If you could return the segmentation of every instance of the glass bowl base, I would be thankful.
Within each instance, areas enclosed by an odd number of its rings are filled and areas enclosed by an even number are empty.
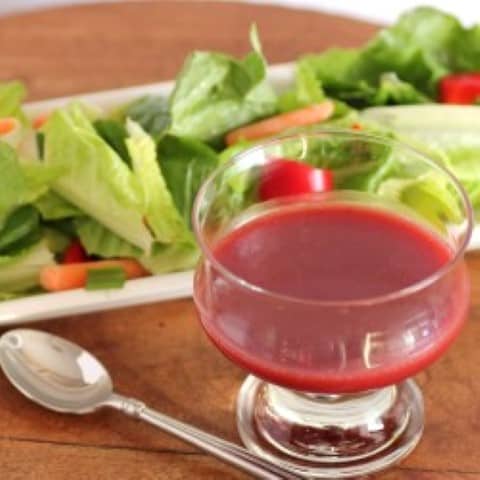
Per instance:
[[[323,395],[292,391],[268,383],[249,375],[242,386],[237,399],[237,426],[242,441],[249,450],[308,478],[347,478],[370,474],[387,468],[403,459],[413,450],[421,438],[424,424],[423,401],[422,394],[413,380],[408,380],[400,384],[359,394],[337,395]]]

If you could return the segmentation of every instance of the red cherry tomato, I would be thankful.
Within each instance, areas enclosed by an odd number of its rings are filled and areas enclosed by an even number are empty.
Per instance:
[[[272,161],[265,166],[261,176],[259,187],[259,197],[263,201],[278,197],[295,195],[333,190],[333,173],[329,170],[315,168],[306,164],[294,160],[286,159],[279,159]]]
[[[480,98],[480,73],[471,72],[473,73],[460,73],[448,75],[442,78],[439,85],[439,95],[441,103],[460,104],[472,104]]]
[[[88,261],[88,256],[85,250],[81,244],[80,241],[75,239],[69,245],[66,249],[63,254],[62,263],[65,264],[82,263]]]

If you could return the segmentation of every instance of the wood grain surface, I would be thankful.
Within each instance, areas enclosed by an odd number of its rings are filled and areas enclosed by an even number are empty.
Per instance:
[[[0,79],[20,78],[29,86],[31,100],[170,79],[178,70],[186,54],[195,48],[218,49],[236,54],[245,53],[248,47],[247,34],[250,22],[257,21],[268,58],[272,62],[290,61],[306,51],[317,51],[332,45],[354,46],[368,39],[377,27],[316,13],[239,4],[188,2],[149,2],[61,8],[0,19]],[[198,325],[192,301],[183,300],[42,322],[37,327],[77,342],[94,352],[111,370],[119,391],[142,399],[156,408],[231,440],[238,441],[234,421],[234,400],[244,373],[221,356],[205,337]],[[247,477],[182,443],[117,413],[107,411],[84,417],[54,414],[41,409],[23,398],[0,376],[0,480],[81,479],[243,479]],[[399,466],[375,478],[383,480],[480,480],[480,352],[480,256],[470,255],[468,261],[473,280],[472,307],[469,323],[454,346],[443,359],[417,378],[425,395],[427,422],[424,437],[415,452]]]

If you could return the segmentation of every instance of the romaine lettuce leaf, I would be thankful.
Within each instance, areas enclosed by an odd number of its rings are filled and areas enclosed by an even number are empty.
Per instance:
[[[319,132],[317,125],[290,130],[291,134],[299,133],[314,134],[307,138],[308,145],[306,149],[304,142],[297,141],[287,142],[274,154],[279,157],[294,158],[301,157],[304,162],[317,168],[323,168],[332,170],[336,187],[343,189],[365,189],[371,175],[379,169],[389,158],[391,149],[387,144],[377,143],[366,143],[360,139],[356,140],[352,137],[351,141],[346,142],[344,137],[339,137],[335,135],[314,135]],[[392,132],[375,123],[360,118],[357,112],[352,110],[349,114],[343,117],[330,120],[322,124],[322,130],[342,130],[347,132],[353,128],[359,128],[362,133],[371,134],[388,138],[393,136]]]
[[[53,255],[43,240],[38,243],[12,255],[0,255],[0,291],[5,292],[21,292],[39,285],[39,277],[40,271],[43,267],[54,263]]]
[[[47,246],[50,251],[55,254],[63,254],[68,246],[70,245],[72,236],[67,235],[58,229],[49,227],[50,226],[43,226],[43,235]]]
[[[32,202],[50,191],[50,188],[54,181],[58,179],[63,174],[64,170],[61,166],[51,166],[38,162],[33,162],[31,163],[21,163],[21,169],[25,179],[27,192],[25,198],[27,202]]]
[[[112,119],[99,119],[94,122],[95,130],[118,154],[127,165],[131,165],[131,161],[125,142],[127,135],[124,125],[119,121]]]
[[[97,134],[89,119],[80,105],[75,103],[53,113],[45,127],[45,145],[44,162],[48,165],[54,165],[64,168],[64,174],[52,184],[53,190],[91,217],[122,238],[148,253],[152,243],[152,236],[143,221],[144,213],[144,201],[141,187],[135,175],[112,148]]]
[[[314,70],[309,62],[305,61],[301,61],[296,64],[295,79],[295,85],[293,89],[287,91],[280,95],[278,102],[279,109],[283,112],[289,111],[320,102],[325,99],[325,93],[323,90],[321,82],[318,81]]]
[[[430,7],[420,7],[403,14],[393,26],[380,32],[366,47],[360,54],[358,69],[358,75],[373,83],[382,72],[395,72],[401,80],[411,83],[416,88],[422,92],[435,97],[438,78],[450,72],[453,59],[455,43],[464,33],[464,29],[458,20],[453,16]]]
[[[175,88],[170,100],[170,109],[172,120],[170,131],[173,135],[193,137],[205,141],[212,141],[217,139],[228,131],[257,119],[271,114],[276,111],[277,98],[272,88],[266,81],[266,63],[261,50],[256,30],[252,28],[250,37],[253,51],[242,60],[237,60],[225,54],[209,52],[195,52],[188,58],[176,80]]]
[[[464,30],[463,35],[458,35],[454,40],[452,51],[455,53],[450,57],[455,71],[461,72],[476,71],[480,71],[480,25],[478,24]]]
[[[70,217],[66,218],[63,218],[55,220],[51,220],[44,223],[48,228],[54,230],[59,233],[71,240],[78,236],[75,226],[75,217]]]
[[[437,94],[437,84],[439,79],[446,74],[457,71],[479,70],[480,66],[479,51],[480,27],[476,26],[466,30],[455,17],[430,7],[418,7],[402,15],[395,25],[381,31],[361,49],[331,49],[321,54],[304,56],[298,63],[307,63],[314,72],[318,82],[327,94],[358,108],[376,105],[406,104],[423,103],[433,100]]]
[[[142,186],[146,205],[146,221],[154,233],[156,241],[150,255],[140,257],[141,262],[151,273],[162,273],[192,268],[197,260],[199,252],[192,234],[188,227],[190,219],[191,202],[206,172],[217,165],[217,156],[209,147],[195,140],[180,138],[169,135],[162,137],[158,146],[158,162],[156,146],[152,138],[135,122],[127,120],[127,129],[129,134],[127,145],[135,174],[137,175]],[[177,208],[179,204],[182,209],[182,215]],[[169,191],[166,180],[171,182]]]
[[[393,72],[386,73],[382,73],[379,77],[379,84],[377,89],[371,100],[371,105],[410,104],[418,104],[431,102],[431,99],[419,91],[410,83],[400,80],[397,74]]]
[[[107,258],[117,257],[130,258],[139,258],[142,254],[142,250],[124,240],[104,227],[92,218],[84,217],[74,219],[74,226],[81,243],[90,255],[98,255]]]
[[[169,103],[167,99],[161,96],[155,95],[146,95],[128,105],[125,111],[125,116],[138,123],[148,133],[156,137],[165,132],[171,124],[171,118],[169,108]]]
[[[0,141],[0,229],[9,214],[21,206],[30,204],[47,191],[49,186],[60,173],[57,169],[40,164],[20,164],[17,154],[10,146]]]
[[[38,158],[38,151],[35,139],[35,133],[22,109],[22,103],[26,95],[26,90],[23,84],[17,81],[0,83],[0,118],[11,117],[14,122],[14,128],[8,132],[0,134],[0,140],[15,148],[22,157],[33,158]]]
[[[191,226],[191,211],[194,199],[201,185],[208,176],[218,166],[218,156],[212,149],[205,144],[192,138],[169,135],[165,135],[159,142],[157,146],[158,161],[164,178],[172,198],[186,225]]]
[[[16,152],[7,144],[0,142],[0,169],[1,173],[0,178],[0,226],[2,225],[7,215],[16,208],[26,203],[26,198],[28,195],[28,190],[26,178],[18,161]]]
[[[48,191],[37,199],[34,204],[39,211],[44,220],[57,220],[67,218],[83,216],[85,215],[82,211],[70,203],[59,195],[52,191]]]
[[[186,270],[194,267],[199,257],[199,250],[193,239],[168,245],[158,243],[154,244],[151,256],[142,256],[139,260],[146,269],[155,274]]]
[[[459,198],[449,190],[444,177],[433,172],[430,172],[419,176],[418,178],[398,178],[392,177],[385,180],[380,183],[376,191],[377,194],[391,200],[399,201],[404,205],[411,207],[413,211],[420,215],[432,225],[441,231],[445,230],[445,222],[458,223],[462,221],[461,205],[459,203]]]
[[[25,128],[19,119],[14,118],[10,119],[12,123],[12,129],[4,133],[0,133],[0,141],[4,142],[16,150],[18,150],[18,148],[22,142],[23,137],[25,132]]]
[[[361,113],[361,117],[368,120],[377,122],[394,131],[400,138],[443,164],[452,171],[465,187],[473,205],[477,210],[480,206],[480,137],[478,133],[480,126],[480,106],[431,105],[427,106],[406,106],[386,107],[367,109]]]
[[[21,104],[26,95],[26,89],[22,83],[17,81],[11,81],[13,82],[0,83],[0,117],[15,117],[23,122],[25,118],[21,108]]]
[[[0,208],[0,291],[7,292],[18,292],[38,285],[38,273],[43,265],[53,262],[53,256],[41,239],[43,235],[38,212],[31,204],[40,196],[46,192],[49,184],[58,176],[58,172],[46,166],[38,164],[20,164],[16,152],[5,143],[0,142]]]
[[[332,48],[318,55],[307,55],[303,57],[298,61],[298,65],[313,72],[319,84],[328,96],[341,100],[357,107],[368,103],[375,94],[376,88],[360,75],[358,71],[359,51],[354,49],[348,49]]]
[[[152,138],[143,130],[141,126],[131,120],[127,120],[127,129],[129,136],[126,141],[129,154],[132,161],[133,170],[138,179],[142,189],[145,203],[145,218],[154,235],[155,239],[162,243],[173,243],[190,235],[186,223],[178,211],[162,175],[160,166],[157,159],[156,145]]]
[[[416,88],[414,85],[403,80],[391,69],[381,70],[377,72],[373,82],[367,79],[373,76],[361,70],[367,68],[360,63],[362,58],[359,52],[349,49],[332,49],[318,56],[310,55],[303,58],[299,63],[307,66],[314,71],[318,82],[323,88],[326,94],[334,98],[357,108],[361,108],[372,105],[415,103],[424,103],[432,100]]]
[[[29,290],[20,292],[0,292],[0,301],[4,301],[16,299],[21,298],[28,295],[32,295],[33,293],[30,288]]]
[[[242,139],[222,151],[218,156],[218,163],[221,165],[226,162],[230,160],[235,156],[252,147],[254,144],[253,142],[244,140]]]
[[[108,258],[115,257],[130,257],[139,258],[146,268],[153,273],[161,273],[189,268],[193,266],[198,257],[198,251],[192,235],[186,223],[178,211],[163,178],[161,168],[163,161],[157,162],[157,154],[155,142],[139,125],[131,120],[127,120],[127,133],[126,144],[132,163],[133,172],[139,183],[144,203],[145,220],[151,229],[156,240],[150,255],[144,255],[140,249],[121,238],[113,232],[103,226],[94,219],[86,217],[77,218],[74,223],[77,234],[88,253]],[[175,155],[170,155],[166,163],[180,161],[189,159],[188,154],[185,150],[183,141],[179,142],[174,149]],[[185,179],[175,178],[180,181],[175,185],[179,188],[185,188]],[[165,145],[173,146],[171,142],[167,139]],[[197,141],[192,143],[197,146]],[[203,147],[209,152],[208,147]]]
[[[36,209],[30,205],[26,205],[19,208],[10,214],[5,221],[0,233],[0,255],[10,255],[14,252],[21,250],[39,241],[42,236],[40,224],[40,217]]]

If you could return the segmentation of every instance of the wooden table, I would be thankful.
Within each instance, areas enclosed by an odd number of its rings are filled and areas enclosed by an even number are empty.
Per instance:
[[[375,26],[315,13],[247,5],[189,2],[151,2],[134,4],[89,6],[50,10],[0,20],[0,79],[21,78],[28,85],[32,99],[152,82],[170,78],[177,72],[186,54],[195,48],[216,49],[242,55],[248,48],[247,35],[250,22],[257,21],[266,53],[271,62],[289,61],[306,51],[317,51],[332,45],[354,46],[366,40],[376,30]],[[234,441],[238,440],[234,420],[234,400],[244,374],[219,354],[206,339],[198,325],[191,299],[42,322],[35,326],[77,342],[94,352],[111,370],[119,390],[137,396],[167,413]],[[5,480],[51,479],[242,479],[246,476],[178,441],[114,412],[107,411],[81,418],[50,413],[25,400],[0,377],[0,479]],[[480,480],[480,256],[471,255],[468,260],[473,280],[473,303],[470,321],[455,345],[443,359],[418,378],[425,396],[427,417],[426,432],[417,450],[399,466],[377,478],[385,480]]]

